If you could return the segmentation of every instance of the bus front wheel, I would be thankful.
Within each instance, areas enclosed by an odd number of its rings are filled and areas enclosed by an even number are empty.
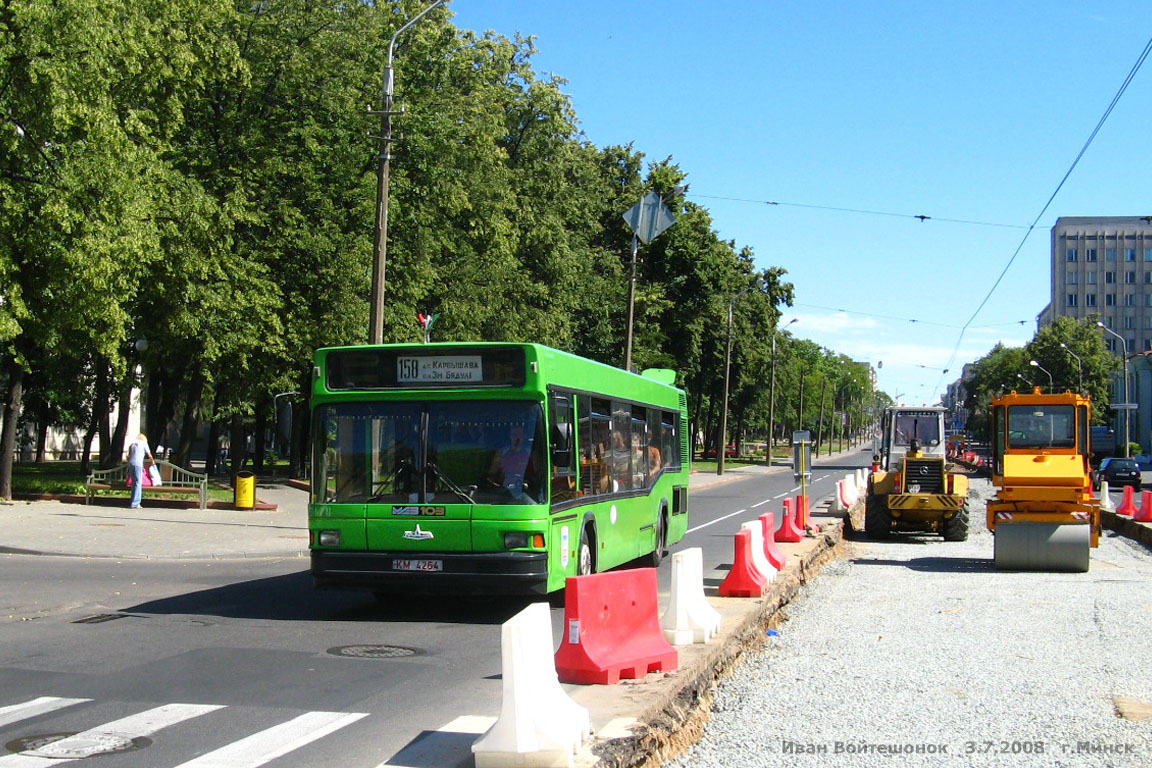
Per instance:
[[[595,572],[594,536],[591,531],[590,527],[586,526],[582,530],[578,548],[577,575],[582,576],[589,575]]]

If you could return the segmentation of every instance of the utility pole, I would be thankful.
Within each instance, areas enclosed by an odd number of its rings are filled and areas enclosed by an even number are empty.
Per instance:
[[[386,261],[389,195],[390,153],[392,138],[391,116],[398,113],[393,111],[394,97],[394,84],[393,55],[396,38],[436,7],[443,4],[447,0],[436,0],[397,30],[390,40],[383,84],[383,104],[381,110],[369,110],[369,114],[381,116],[380,147],[378,158],[377,205],[374,238],[374,255],[371,286],[369,344],[383,344],[383,309],[386,281]]]

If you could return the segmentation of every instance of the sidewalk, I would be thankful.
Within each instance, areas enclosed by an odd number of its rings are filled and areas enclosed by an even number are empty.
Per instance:
[[[58,501],[15,501],[10,505],[0,505],[3,532],[0,536],[0,553],[44,554],[125,559],[207,559],[305,557],[307,553],[307,492],[282,484],[257,482],[256,498],[271,508],[250,510],[185,508],[167,504],[162,500],[145,498],[141,509],[129,510],[126,499],[115,506]]]
[[[279,481],[261,481],[258,477],[255,492],[259,508],[251,510],[184,508],[145,496],[142,509],[128,510],[127,500],[120,500],[114,505],[53,500],[18,501],[0,505],[0,519],[3,523],[0,539],[0,553],[38,554],[127,559],[212,559],[308,557],[307,510],[308,492]],[[692,472],[690,479],[691,491],[769,473],[791,472],[790,466],[778,463],[770,468],[763,465],[726,465],[724,476],[709,472]],[[842,453],[819,459],[820,463],[846,454]]]

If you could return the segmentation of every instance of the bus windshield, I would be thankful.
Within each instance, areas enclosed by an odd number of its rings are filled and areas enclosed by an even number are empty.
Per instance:
[[[1074,405],[1020,405],[1008,407],[1008,447],[1013,448],[1074,448],[1076,444],[1076,426]]]
[[[402,401],[333,403],[316,409],[317,478],[314,484],[314,501],[329,503],[419,503],[544,504],[546,469],[544,423],[541,405],[532,401],[502,400],[473,400],[469,401]]]

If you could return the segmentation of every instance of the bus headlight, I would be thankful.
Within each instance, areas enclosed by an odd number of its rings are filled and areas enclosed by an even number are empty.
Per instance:
[[[322,530],[318,532],[318,545],[324,547],[338,547],[340,544],[340,532],[336,530]]]
[[[539,549],[544,549],[544,535],[541,533],[535,533],[520,531],[508,532],[504,534],[504,545],[506,549],[534,548]]]

